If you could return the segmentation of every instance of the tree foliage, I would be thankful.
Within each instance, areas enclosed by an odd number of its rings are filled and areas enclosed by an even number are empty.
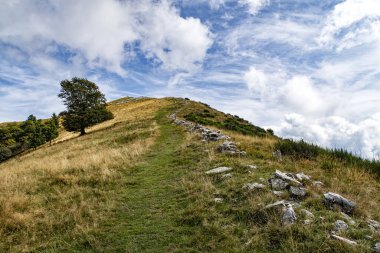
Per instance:
[[[14,123],[8,124],[0,128],[0,162],[9,158],[26,150],[30,148],[34,148],[35,149],[39,146],[47,142],[50,142],[58,136],[59,125],[55,122],[59,122],[57,117],[54,113],[51,119],[45,120],[39,120],[33,115],[29,116],[26,121],[19,123]]]
[[[67,110],[62,113],[63,119],[63,125],[66,130],[75,132],[79,131],[81,135],[85,134],[85,128],[113,118],[112,113],[106,109],[106,100],[104,94],[100,92],[98,86],[94,83],[85,79],[75,77],[70,80],[64,80],[60,83],[61,87],[61,91],[58,95],[63,101],[67,108]]]

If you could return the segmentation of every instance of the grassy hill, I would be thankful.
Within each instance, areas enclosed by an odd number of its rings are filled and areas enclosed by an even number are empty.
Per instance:
[[[108,107],[115,115],[114,119],[89,128],[85,136],[62,131],[52,146],[46,145],[0,164],[0,252],[372,252],[373,245],[380,240],[380,233],[368,226],[367,219],[380,221],[380,183],[376,169],[377,163],[348,161],[345,157],[328,152],[307,153],[312,155],[296,155],[311,147],[307,144],[301,151],[289,152],[289,145],[279,143],[279,138],[264,130],[240,118],[217,111],[204,104],[184,99],[123,98],[110,103]],[[297,219],[294,224],[284,225],[282,221],[283,207],[265,208],[269,204],[282,200],[292,200],[290,193],[284,189],[282,196],[276,196],[266,182],[277,170],[293,173],[303,172],[312,178],[303,182],[308,194],[301,200],[293,200]],[[218,152],[217,148],[224,140],[213,142],[204,141],[196,131],[189,131],[183,126],[174,124],[168,116],[174,113],[178,118],[206,125],[211,129],[220,130],[246,152],[245,156],[228,155]],[[358,204],[349,219],[337,209],[328,209],[323,202],[323,194],[328,192],[337,193]],[[330,237],[336,220],[344,220],[349,228],[338,233],[342,236],[358,243],[355,247]],[[230,178],[226,173],[213,175],[204,173],[219,166],[231,167]],[[244,187],[248,183],[260,183],[265,187],[250,190]],[[314,216],[306,225],[307,215],[301,209],[311,211]],[[280,148],[283,152],[282,158],[273,156],[273,151]],[[314,182],[321,181],[323,185]]]

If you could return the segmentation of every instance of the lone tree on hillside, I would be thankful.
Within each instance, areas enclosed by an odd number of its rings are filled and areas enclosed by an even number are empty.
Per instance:
[[[64,80],[60,82],[61,90],[57,97],[63,98],[63,103],[67,106],[67,110],[62,113],[63,119],[63,125],[66,130],[74,132],[80,132],[81,136],[85,134],[85,128],[93,125],[113,118],[113,114],[106,109],[106,100],[104,94],[100,92],[98,86],[94,83],[85,79],[75,77],[70,80]]]

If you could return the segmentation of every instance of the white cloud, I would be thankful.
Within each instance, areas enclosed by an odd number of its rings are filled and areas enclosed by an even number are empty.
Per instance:
[[[251,15],[257,15],[259,11],[265,7],[266,6],[270,4],[270,0],[239,0],[239,2],[240,4],[248,6],[248,10]]]
[[[380,3],[376,0],[347,0],[338,4],[337,4],[327,18],[325,25],[321,32],[319,39],[321,45],[332,45],[336,46],[337,50],[340,51],[344,49],[350,48],[363,43],[368,43],[380,40],[380,30],[379,26],[380,14]]]
[[[288,80],[284,86],[280,88],[280,99],[284,105],[289,109],[297,112],[310,113],[314,114],[325,111],[325,103],[322,98],[322,94],[315,88],[313,83],[308,77],[304,76],[297,75]]]
[[[267,85],[268,79],[266,75],[263,71],[259,70],[252,66],[244,75],[244,79],[246,83],[248,88],[251,92],[260,94],[265,92],[267,88]]]
[[[105,1],[101,0],[85,1],[68,0],[64,1],[1,1],[0,6],[0,39],[23,48],[32,54],[37,50],[46,50],[46,46],[53,42],[66,46],[71,50],[83,55],[88,62],[88,67],[102,67],[124,76],[126,71],[121,66],[128,54],[124,50],[125,44],[130,44],[134,42],[141,42],[142,49],[149,57],[154,58],[163,63],[163,67],[171,69],[194,69],[202,62],[208,49],[212,43],[212,39],[207,27],[201,23],[199,19],[190,17],[182,18],[176,9],[166,0],[158,1],[130,1],[126,2],[113,0]]]

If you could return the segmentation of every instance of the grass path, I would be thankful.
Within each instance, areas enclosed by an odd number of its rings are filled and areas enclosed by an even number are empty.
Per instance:
[[[115,194],[119,199],[119,204],[106,224],[102,224],[102,234],[97,236],[100,240],[96,248],[100,251],[111,252],[163,252],[186,251],[185,246],[191,238],[189,228],[178,223],[178,213],[184,207],[181,202],[181,192],[177,190],[176,185],[186,171],[185,163],[194,159],[185,156],[191,156],[191,152],[181,152],[181,144],[184,139],[184,134],[181,129],[170,124],[162,111],[157,118],[160,125],[160,135],[149,153],[143,158],[143,162],[129,170],[125,177],[125,186],[120,188]]]

